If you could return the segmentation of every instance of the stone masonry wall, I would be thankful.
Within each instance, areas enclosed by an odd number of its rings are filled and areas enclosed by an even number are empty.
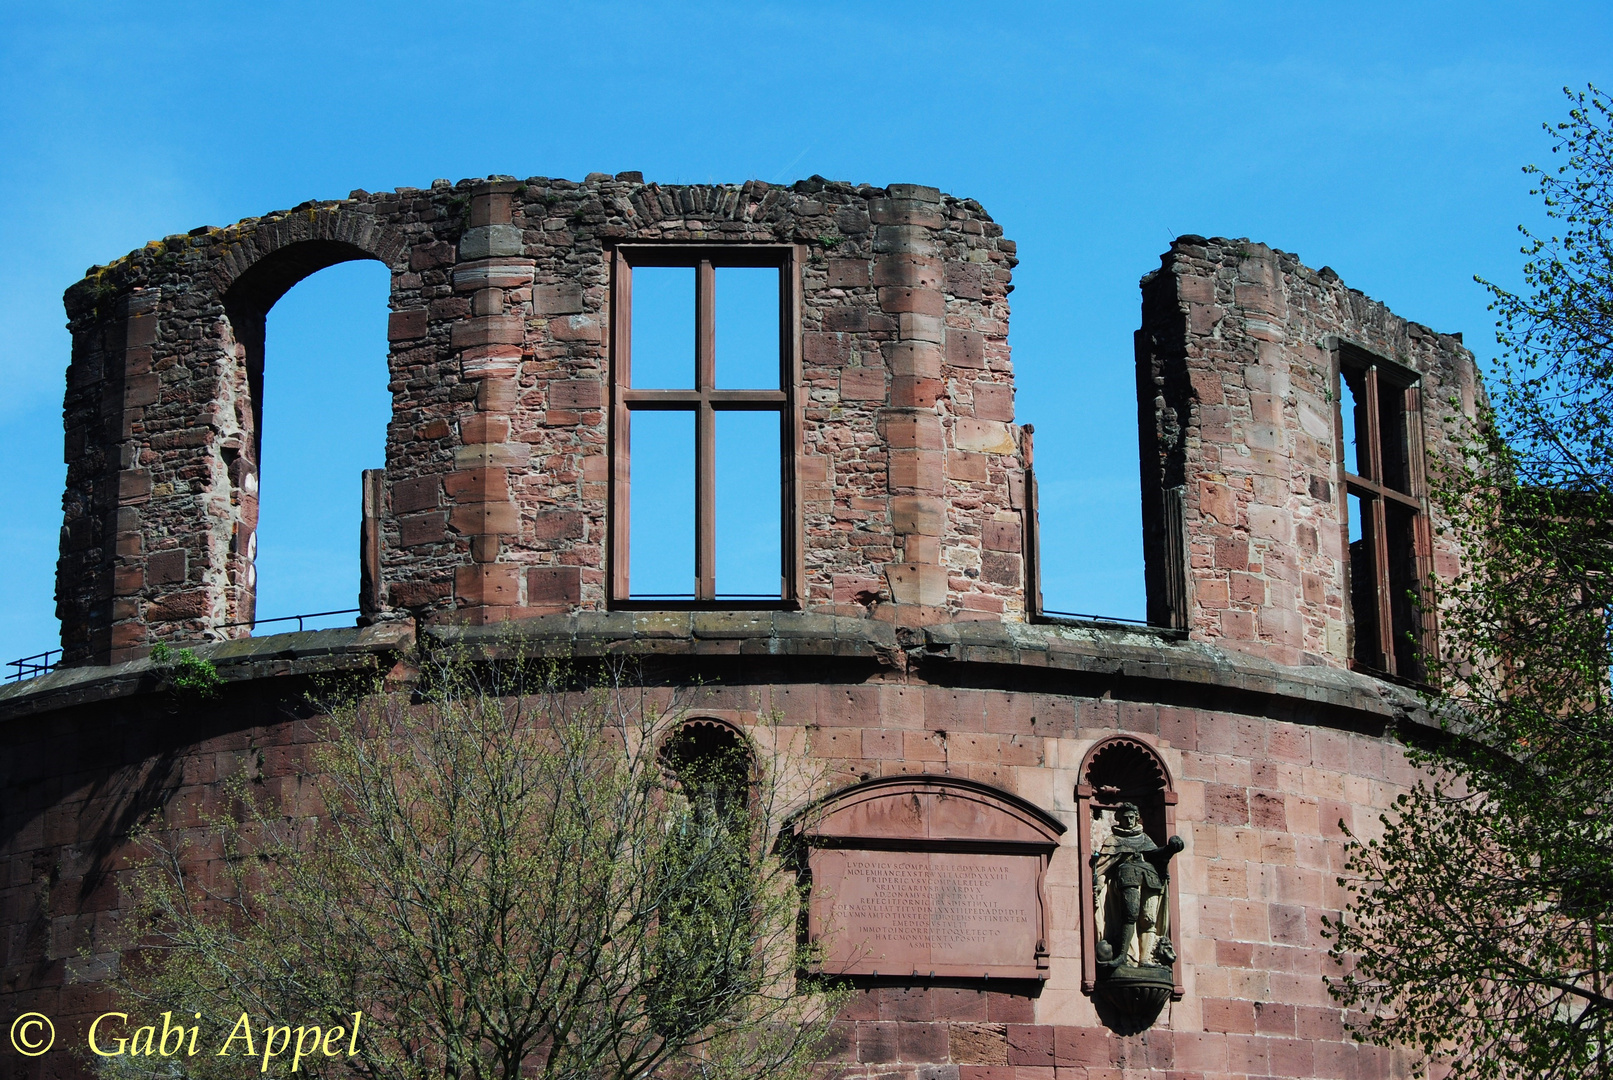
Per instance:
[[[1424,452],[1431,472],[1452,456],[1483,395],[1472,357],[1457,335],[1441,334],[1392,314],[1385,306],[1344,285],[1329,268],[1313,272],[1295,256],[1244,240],[1182,236],[1162,258],[1162,267],[1143,279],[1143,325],[1136,338],[1149,622],[1185,627],[1196,638],[1288,663],[1348,664],[1349,623],[1347,538],[1341,526],[1345,493],[1338,451],[1339,339],[1420,374]],[[1433,514],[1433,570],[1440,581],[1454,578],[1461,554],[1440,533],[1438,514]]]
[[[671,629],[659,613],[614,613],[602,619],[553,617],[517,624],[518,635],[551,655],[649,648],[679,672],[689,715],[724,719],[824,766],[829,788],[896,773],[963,776],[1018,795],[1071,825],[1049,866],[1050,966],[1046,983],[865,978],[834,1028],[834,1056],[850,1078],[901,1080],[1227,1080],[1262,1077],[1362,1080],[1409,1076],[1405,1060],[1347,1037],[1344,1014],[1327,996],[1321,919],[1342,906],[1343,826],[1364,834],[1414,776],[1385,729],[1415,720],[1415,696],[1338,669],[1289,670],[1147,635],[984,624],[929,629],[903,649],[899,631],[873,620],[763,613],[745,627],[702,613]],[[120,922],[131,901],[127,829],[155,809],[181,828],[218,809],[222,779],[244,770],[291,813],[313,812],[310,780],[319,734],[298,678],[375,657],[384,669],[414,647],[404,627],[296,634],[203,647],[230,683],[213,705],[183,705],[139,682],[105,699],[67,669],[0,700],[0,1013],[45,1012],[64,1040],[80,1039],[89,1020],[110,1006],[105,983],[123,961]],[[1120,731],[1155,746],[1173,775],[1186,850],[1171,864],[1182,920],[1174,933],[1186,992],[1147,1033],[1122,1037],[1105,1028],[1081,987],[1080,845],[1075,796],[1082,756],[1095,741]],[[59,1054],[31,1061],[9,1056],[6,1076],[79,1075]],[[452,641],[511,644],[492,629],[431,632]],[[60,694],[73,684],[68,703],[20,718],[31,696]],[[191,872],[205,876],[214,853],[202,846]]]
[[[295,281],[337,261],[371,257],[392,270],[389,366],[393,399],[380,527],[380,619],[407,615],[477,622],[606,605],[610,248],[624,242],[795,244],[801,259],[802,381],[797,393],[804,550],[803,606],[914,624],[948,618],[1023,618],[1024,473],[1007,342],[1007,294],[1015,247],[977,204],[912,184],[878,188],[812,180],[793,185],[660,187],[629,173],[583,181],[502,179],[369,193],[160,240],[88,275],[65,296],[74,343],[66,405],[68,480],[57,589],[66,663],[131,659],[157,641],[240,637],[254,614],[258,444],[266,311]]]

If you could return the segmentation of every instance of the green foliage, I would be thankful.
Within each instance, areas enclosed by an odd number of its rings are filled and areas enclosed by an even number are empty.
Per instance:
[[[774,1077],[787,1080],[808,1074],[837,998],[796,982],[795,973],[813,959],[795,936],[800,897],[794,875],[770,853],[780,820],[778,767],[737,744],[732,757],[683,762],[657,756],[682,719],[617,675],[591,686],[554,664],[438,657],[412,689],[360,694],[324,710],[324,737],[310,776],[278,786],[237,776],[227,792],[231,811],[189,830],[151,823],[139,839],[152,857],[138,872],[136,932],[147,946],[122,977],[123,1004],[130,1015],[201,1012],[209,1030],[222,1035],[244,1009],[258,1022],[331,1023],[362,1009],[367,1026],[357,1058],[301,1062],[315,1076],[351,1071],[381,1080],[442,1076],[483,1078]],[[188,1076],[257,1072],[258,1063],[204,1056],[183,1061]],[[125,1074],[140,1063],[108,1058],[101,1071]],[[744,780],[730,783],[743,756]]]
[[[211,662],[197,656],[188,648],[174,649],[160,641],[151,649],[150,660],[166,686],[181,697],[212,698],[224,683]]]
[[[1563,165],[1553,173],[1530,167],[1559,236],[1525,236],[1527,296],[1491,287],[1505,354],[1498,363],[1496,407],[1482,410],[1467,455],[1436,477],[1435,495],[1469,562],[1461,578],[1445,589],[1440,611],[1443,658],[1433,667],[1444,693],[1429,700],[1451,737],[1412,755],[1433,777],[1402,798],[1381,821],[1382,836],[1352,842],[1346,879],[1352,902],[1334,934],[1333,954],[1347,970],[1332,986],[1340,1001],[1362,1010],[1362,1037],[1387,1045],[1409,1044],[1449,1062],[1460,1079],[1613,1077],[1613,993],[1607,956],[1613,947],[1613,723],[1609,607],[1613,594],[1613,232],[1613,101],[1595,89],[1571,95],[1570,119],[1551,128]]]

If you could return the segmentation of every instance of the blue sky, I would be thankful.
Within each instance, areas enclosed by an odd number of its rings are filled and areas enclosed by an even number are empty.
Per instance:
[[[9,3],[0,10],[0,515],[0,662],[56,644],[52,594],[62,483],[60,406],[69,345],[59,296],[88,268],[161,236],[347,193],[491,174],[569,176],[634,169],[661,183],[794,179],[816,174],[862,183],[919,182],[981,201],[1020,246],[1011,332],[1022,422],[1034,423],[1042,491],[1045,596],[1051,608],[1139,618],[1142,600],[1131,334],[1138,321],[1137,282],[1179,232],[1246,236],[1334,268],[1348,284],[1441,331],[1461,330],[1483,360],[1494,354],[1492,319],[1474,275],[1518,285],[1517,224],[1540,221],[1520,166],[1550,159],[1541,123],[1565,114],[1562,86],[1613,85],[1613,4],[1040,3],[364,4],[328,0],[320,4]],[[260,563],[260,616],[354,606],[358,467],[378,465],[384,416],[385,273],[372,264],[348,264],[309,278],[271,312]]]

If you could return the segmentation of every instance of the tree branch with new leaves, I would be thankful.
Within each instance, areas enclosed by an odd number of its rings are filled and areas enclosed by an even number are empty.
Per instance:
[[[292,804],[243,774],[228,784],[231,811],[190,830],[150,823],[140,838],[151,857],[136,875],[140,955],[121,975],[120,992],[132,1013],[169,1008],[223,1033],[243,1010],[259,1021],[331,1023],[362,1009],[365,1026],[360,1053],[349,1059],[304,1058],[300,1068],[317,1076],[351,1072],[373,1080],[694,1077],[803,1077],[809,1073],[838,998],[795,978],[812,960],[795,931],[800,899],[794,874],[771,853],[782,818],[786,766],[768,744],[776,732],[763,717],[754,731],[762,744],[670,766],[661,751],[683,718],[615,667],[590,682],[554,663],[431,654],[417,686],[399,690],[368,688],[322,710],[323,740],[304,784],[307,804]],[[185,1076],[256,1074],[259,1062],[204,1055],[182,1062]],[[150,1062],[104,1059],[104,1072],[149,1074]]]

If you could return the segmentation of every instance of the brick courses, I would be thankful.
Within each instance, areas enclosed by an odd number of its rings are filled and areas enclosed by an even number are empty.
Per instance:
[[[1321,980],[1329,968],[1319,919],[1342,906],[1343,824],[1365,833],[1414,775],[1385,733],[1391,725],[1425,723],[1414,695],[1347,671],[1285,668],[1154,635],[1040,627],[874,631],[868,619],[762,613],[757,617],[648,613],[554,616],[498,628],[429,631],[431,641],[507,648],[510,631],[553,654],[591,656],[642,647],[708,688],[695,694],[690,712],[747,726],[768,710],[779,715],[778,740],[819,758],[832,784],[920,771],[989,782],[1045,808],[1071,826],[1049,868],[1051,978],[1042,986],[867,979],[835,1026],[834,1056],[852,1076],[1016,1076],[1379,1078],[1407,1076],[1403,1061],[1350,1041]],[[122,961],[112,945],[129,875],[120,829],[157,805],[174,821],[192,820],[213,806],[220,778],[246,768],[291,809],[304,806],[317,731],[302,695],[306,677],[364,662],[406,659],[413,645],[405,626],[275,636],[204,647],[230,683],[217,705],[178,710],[140,681],[145,660],[105,672],[71,668],[0,694],[3,773],[0,911],[0,1009],[47,1011],[64,1031],[81,1029],[107,999],[98,983]],[[1145,1034],[1122,1038],[1104,1028],[1080,987],[1079,847],[1074,790],[1081,759],[1096,740],[1122,730],[1155,745],[1175,776],[1178,827],[1188,845],[1171,870],[1182,904],[1178,941],[1187,993]],[[1197,703],[1159,703],[1191,686]],[[38,698],[49,722],[24,710]]]

